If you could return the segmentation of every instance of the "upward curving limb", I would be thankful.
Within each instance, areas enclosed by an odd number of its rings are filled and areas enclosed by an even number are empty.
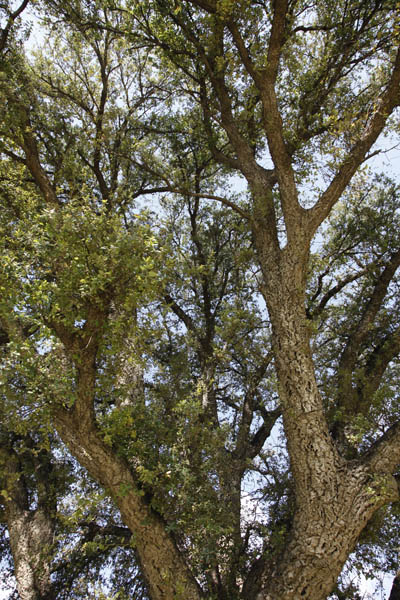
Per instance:
[[[377,102],[376,108],[363,134],[354,145],[343,161],[336,174],[315,205],[307,211],[306,228],[312,237],[320,225],[324,221],[360,166],[367,157],[368,152],[383,130],[389,117],[395,108],[400,105],[400,48],[398,48],[390,78],[386,87]]]
[[[285,220],[289,244],[301,235],[303,210],[298,201],[298,192],[296,186],[293,166],[289,150],[284,139],[284,127],[278,104],[275,88],[281,54],[285,40],[288,11],[288,0],[277,0],[274,4],[274,10],[266,63],[262,69],[256,69],[246,48],[237,26],[233,23],[229,27],[238,51],[247,70],[252,77],[259,91],[262,105],[263,123],[271,155],[275,168],[275,174],[279,185],[280,197]]]
[[[18,118],[18,122],[17,126],[20,134],[18,137],[18,146],[24,154],[24,159],[6,148],[2,152],[18,162],[26,165],[30,172],[36,185],[40,191],[45,201],[54,208],[59,209],[60,203],[55,188],[53,184],[41,162],[40,153],[37,139],[32,130],[31,116],[29,107],[12,91],[8,91],[7,99],[11,106],[15,107]],[[29,80],[23,74],[24,85],[29,89]],[[6,140],[9,136],[7,131],[4,136]]]
[[[364,457],[364,462],[374,473],[392,474],[397,470],[400,459],[400,421],[397,421],[380,437],[366,454]]]
[[[148,586],[152,600],[162,600],[175,597],[179,590],[185,590],[185,597],[189,600],[199,600],[202,596],[201,590],[188,568],[170,533],[166,529],[166,524],[160,515],[153,510],[145,498],[137,481],[125,461],[106,445],[95,425],[85,426],[64,408],[54,412],[55,423],[60,436],[79,461],[88,471],[94,477],[109,491],[121,513],[123,520],[137,540],[136,547],[143,574]],[[164,576],[165,573],[174,573],[174,578]]]
[[[168,532],[163,517],[152,508],[151,501],[143,492],[142,487],[137,477],[126,461],[110,445],[106,444],[96,422],[94,410],[96,372],[96,358],[102,320],[99,313],[93,314],[87,319],[87,329],[80,338],[79,333],[72,336],[58,324],[52,325],[63,343],[67,353],[76,364],[77,369],[76,384],[76,400],[74,406],[69,409],[56,405],[53,410],[53,418],[55,426],[61,438],[73,454],[95,479],[109,492],[120,511],[123,519],[136,539],[136,548],[144,578],[147,583],[152,600],[162,600],[175,597],[183,589],[187,600],[200,600],[202,592],[175,543],[173,536]],[[174,578],[164,576],[165,572],[174,573]]]
[[[355,401],[355,397],[352,389],[352,376],[363,344],[367,338],[372,327],[376,316],[381,306],[393,277],[400,265],[400,249],[393,254],[378,278],[374,290],[354,331],[350,336],[340,359],[338,373],[338,387],[340,400],[346,405],[352,400]],[[384,350],[382,349],[380,354],[382,359],[384,359]],[[378,360],[378,354],[374,357]],[[372,361],[369,366],[372,367],[373,363]]]
[[[359,387],[358,392],[360,399],[361,406],[368,406],[370,400],[372,396],[377,390],[382,380],[382,378],[390,362],[400,354],[400,327],[397,327],[392,333],[386,336],[370,355],[361,377],[362,383]]]
[[[28,5],[30,0],[24,0],[13,12],[9,11],[8,13],[8,17],[6,25],[3,29],[0,29],[0,53],[6,49],[7,41],[13,26],[14,26],[15,22],[25,9]]]

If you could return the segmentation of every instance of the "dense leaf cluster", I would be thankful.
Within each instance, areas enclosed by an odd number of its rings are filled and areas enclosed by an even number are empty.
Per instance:
[[[398,3],[391,0],[306,2],[188,1],[61,2],[45,0],[30,7],[44,42],[28,50],[23,18],[27,4],[0,7],[3,26],[0,42],[0,414],[1,566],[12,598],[152,598],[218,599],[297,598],[289,567],[318,536],[309,531],[314,502],[323,528],[341,518],[347,491],[358,508],[359,527],[345,549],[326,568],[337,574],[319,594],[304,581],[302,598],[360,598],[356,574],[396,573],[398,544],[399,386],[399,184],[362,164],[378,151],[379,134],[398,131],[395,108],[400,104]],[[318,552],[310,550],[310,570],[321,571]],[[354,488],[344,488],[354,475]]]

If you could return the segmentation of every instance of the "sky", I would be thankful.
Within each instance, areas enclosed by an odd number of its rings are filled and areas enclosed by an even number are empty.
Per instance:
[[[400,148],[395,146],[395,140],[389,138],[384,141],[384,146],[388,151],[373,158],[369,163],[374,170],[378,171],[382,171],[389,175],[394,175],[400,182]],[[393,576],[392,574],[379,573],[379,577],[383,582],[383,589],[379,591],[376,588],[378,580],[367,581],[363,578],[360,583],[361,585],[361,590],[364,595],[364,600],[385,600],[389,597]],[[36,24],[27,45],[30,50],[34,50],[39,46],[43,39],[40,29]],[[7,600],[9,596],[0,590],[0,600]],[[250,511],[249,507],[244,501],[244,507],[245,511]],[[31,21],[36,21],[32,16]]]

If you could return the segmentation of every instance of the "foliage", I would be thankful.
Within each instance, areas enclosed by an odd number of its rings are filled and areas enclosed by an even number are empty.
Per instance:
[[[361,165],[378,150],[379,135],[396,129],[400,77],[398,4],[392,0],[336,2],[133,1],[62,2],[45,0],[32,6],[45,38],[40,48],[24,56],[23,9],[1,6],[5,26],[0,45],[0,222],[1,462],[0,481],[4,516],[0,543],[4,551],[3,570],[14,571],[19,588],[17,519],[43,517],[43,551],[33,568],[51,598],[170,598],[234,600],[238,598],[359,598],[360,591],[347,574],[397,570],[399,430],[399,184]],[[325,548],[333,548],[328,568]]]

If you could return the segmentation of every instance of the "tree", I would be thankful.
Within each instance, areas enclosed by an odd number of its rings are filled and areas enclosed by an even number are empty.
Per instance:
[[[72,3],[49,1],[44,4],[53,41],[32,61],[23,60],[17,41],[9,41],[2,65],[1,93],[5,110],[1,134],[2,170],[2,326],[9,339],[4,357],[5,399],[12,399],[11,375],[16,372],[28,390],[14,402],[55,429],[74,457],[109,494],[133,536],[137,564],[150,599],[324,599],[332,593],[350,553],[379,547],[379,536],[396,524],[400,454],[398,395],[399,316],[398,311],[398,186],[383,176],[373,176],[361,166],[376,153],[379,135],[396,128],[395,111],[400,101],[399,17],[395,1],[276,2],[186,1]],[[251,473],[261,478],[252,491],[261,504],[253,522],[241,518],[245,490]],[[271,453],[281,415],[286,448]],[[155,194],[160,219],[137,203]],[[232,175],[240,175],[248,191],[232,194]]]

